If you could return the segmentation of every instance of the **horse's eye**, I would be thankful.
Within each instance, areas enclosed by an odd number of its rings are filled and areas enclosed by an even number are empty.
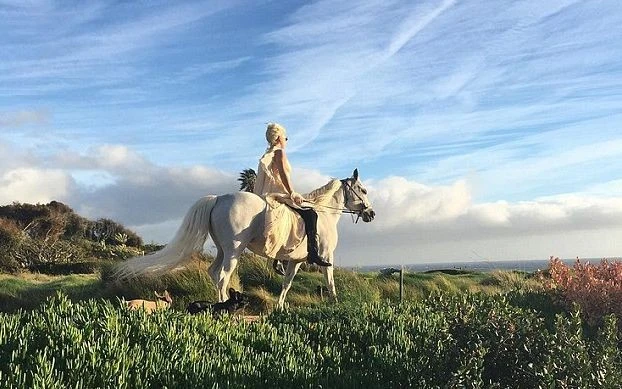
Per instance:
[[[362,193],[366,195],[367,194],[367,190],[363,188],[362,191]]]

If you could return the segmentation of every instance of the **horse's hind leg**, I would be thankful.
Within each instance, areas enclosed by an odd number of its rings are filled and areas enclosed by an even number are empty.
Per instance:
[[[227,300],[228,296],[227,292],[231,276],[237,265],[238,259],[236,256],[231,255],[229,256],[225,256],[221,270],[219,273],[218,282],[217,280],[216,286],[219,293],[219,302],[223,302]]]
[[[334,269],[331,265],[331,267],[322,267],[320,268],[324,276],[328,290],[330,296],[333,301],[337,302],[337,297],[334,279],[334,275],[333,273]],[[330,262],[332,263],[332,259]]]
[[[217,246],[217,254],[214,260],[208,269],[208,273],[212,281],[214,286],[217,287],[220,276],[219,276],[222,270],[222,266],[224,254],[221,248]]]
[[[214,260],[208,269],[208,273],[219,295],[219,301],[225,301],[221,300],[220,291],[218,287],[219,282],[221,277],[220,277],[223,267],[224,252],[217,232],[211,224],[210,229],[212,231],[211,236],[217,249],[217,254]]]
[[[222,264],[220,267],[215,280],[216,287],[219,293],[219,301],[222,302],[228,300],[228,295],[227,293],[231,277],[236,267],[240,256],[244,250],[248,242],[233,242],[222,248]]]
[[[228,297],[227,292],[230,279],[237,265],[239,255],[243,252],[245,245],[239,242],[231,242],[223,247],[215,233],[213,239],[217,248],[217,255],[214,261],[208,270],[210,278],[211,278],[218,292],[219,298],[218,296],[219,302],[227,301]]]
[[[296,262],[288,261],[287,268],[285,273],[285,277],[283,283],[277,306],[278,309],[283,309],[284,307],[285,298],[290,288],[291,288],[292,282],[302,263],[303,262]]]

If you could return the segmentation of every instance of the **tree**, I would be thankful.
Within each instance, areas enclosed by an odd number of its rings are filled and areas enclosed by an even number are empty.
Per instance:
[[[240,181],[240,191],[254,192],[254,188],[257,175],[253,169],[249,168],[243,170],[240,174],[238,181]]]

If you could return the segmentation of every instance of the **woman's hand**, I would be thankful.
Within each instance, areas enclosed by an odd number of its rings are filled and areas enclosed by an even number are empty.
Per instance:
[[[304,199],[300,194],[294,191],[292,193],[291,191],[290,197],[295,204],[300,205],[303,203]]]

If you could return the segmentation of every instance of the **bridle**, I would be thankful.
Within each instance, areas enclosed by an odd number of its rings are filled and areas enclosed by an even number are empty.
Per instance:
[[[349,200],[348,192],[353,193],[358,200],[360,200],[363,205],[363,208],[357,211],[350,210],[346,208],[341,212],[346,213],[354,214],[357,216],[354,222],[356,225],[361,217],[366,207],[364,199],[360,196],[358,192],[354,190],[354,189],[347,179],[343,179],[339,181],[341,181],[344,192],[344,204],[348,204]]]
[[[364,207],[360,210],[351,210],[345,207],[335,207],[327,205],[321,204],[317,204],[312,201],[306,200],[304,201],[313,205],[317,212],[327,212],[327,211],[318,209],[318,207],[330,210],[337,211],[333,213],[343,213],[355,215],[358,217],[354,221],[355,225],[361,217],[365,209],[365,202],[363,198],[357,193],[347,179],[341,179],[342,188],[344,192],[344,204],[348,203],[350,197],[348,193],[349,191],[353,193],[356,197],[356,198],[362,202]]]

